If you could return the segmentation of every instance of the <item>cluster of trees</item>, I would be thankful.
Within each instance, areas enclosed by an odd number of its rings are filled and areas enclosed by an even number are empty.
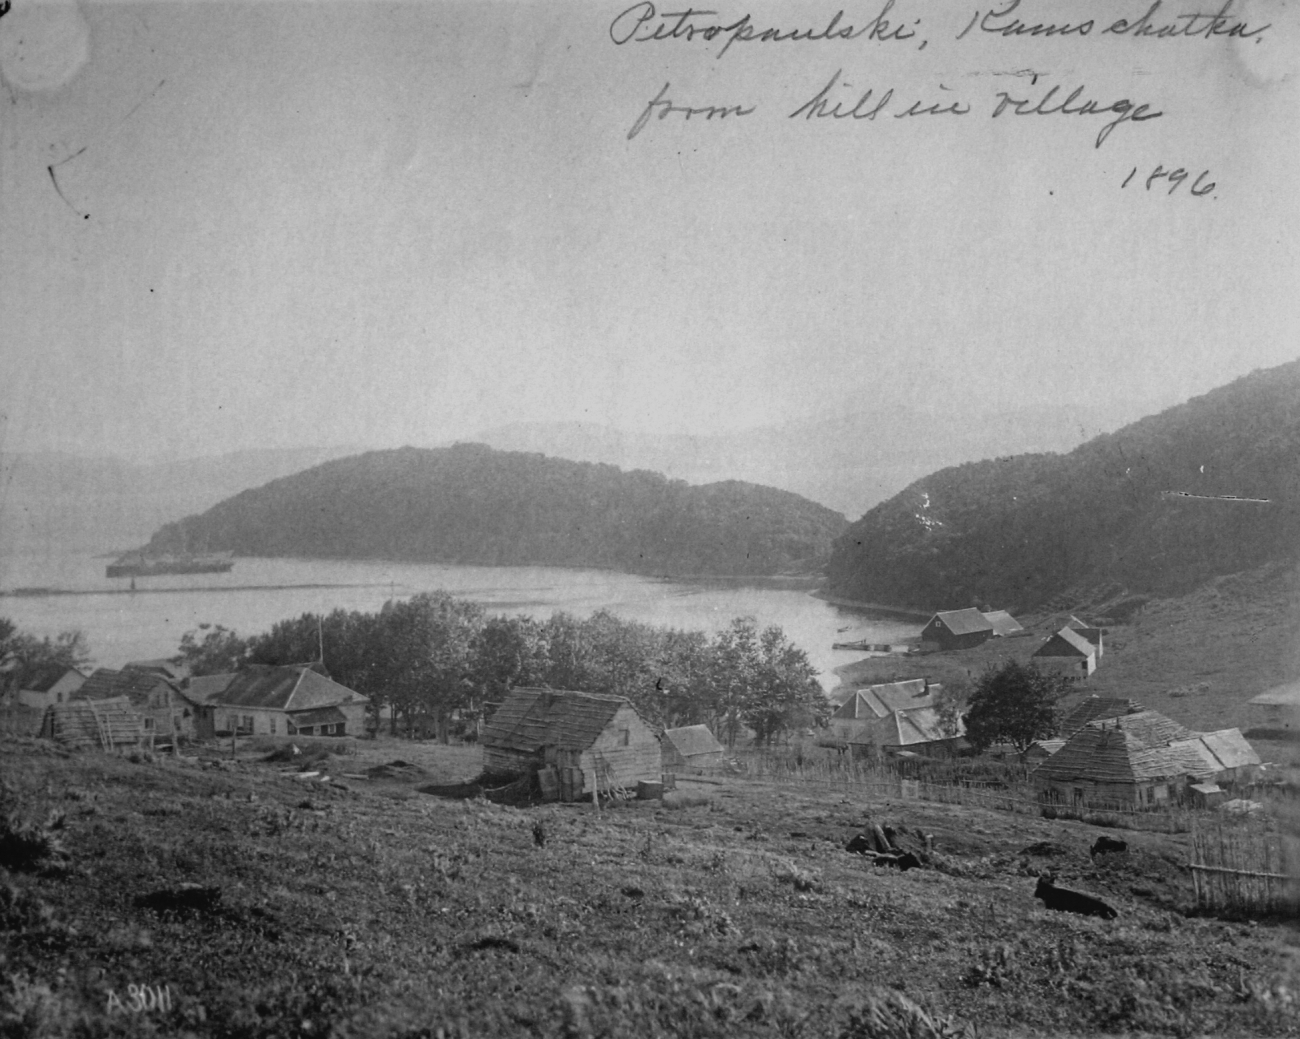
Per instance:
[[[229,550],[241,555],[322,558],[368,558],[468,564],[599,567],[659,575],[768,575],[822,564],[847,521],[841,514],[788,492],[735,480],[696,486],[646,471],[624,472],[613,466],[576,462],[529,453],[496,451],[479,444],[459,444],[448,448],[381,451],[335,460],[229,498],[202,514],[163,527],[150,543],[155,550]]]
[[[1300,361],[1251,375],[1187,403],[1095,439],[1065,455],[1031,454],[967,464],[933,473],[867,513],[837,540],[828,570],[832,593],[862,600],[938,609],[989,601],[1025,609],[1039,606],[1070,589],[1089,588],[1101,593],[1183,594],[1211,577],[1245,571],[1273,561],[1290,562],[1300,555],[1300,466]]]
[[[245,638],[222,626],[204,626],[183,636],[176,659],[197,675],[230,672],[248,664],[286,664],[322,660],[335,680],[370,697],[374,708],[391,707],[394,730],[431,731],[446,740],[454,712],[475,711],[501,700],[512,686],[538,686],[627,696],[649,722],[665,727],[704,723],[731,742],[746,728],[763,744],[787,731],[821,722],[829,707],[804,651],[791,644],[779,627],[759,628],[751,618],[736,618],[727,629],[712,635],[626,621],[603,610],[584,620],[559,612],[547,620],[489,615],[476,604],[439,591],[387,603],[376,613],[336,610],[326,615],[307,614],[277,623],[266,633]]]
[[[63,631],[52,639],[47,636],[40,638],[20,631],[9,618],[0,617],[0,691],[7,695],[26,687],[29,680],[50,665],[60,665],[68,667],[81,667],[90,660],[84,634],[78,630]]]

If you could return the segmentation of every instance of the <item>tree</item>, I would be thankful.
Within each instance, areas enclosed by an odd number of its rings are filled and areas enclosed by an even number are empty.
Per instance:
[[[1025,665],[1015,660],[1007,660],[1000,668],[990,664],[981,676],[969,701],[966,737],[972,745],[982,751],[995,742],[1009,742],[1022,755],[1035,740],[1054,737],[1058,730],[1057,701],[1072,688],[1073,680],[1054,671],[1043,672],[1034,664]]]
[[[90,658],[84,633],[79,630],[61,631],[53,640],[48,636],[40,638],[19,631],[14,623],[7,618],[0,618],[0,686],[6,693],[24,688],[27,681],[39,671],[52,664],[76,668],[85,665]]]
[[[183,633],[177,655],[171,658],[172,662],[186,667],[190,675],[201,676],[227,673],[237,671],[246,662],[250,648],[249,640],[239,637],[236,632],[221,625],[202,623],[196,629]]]

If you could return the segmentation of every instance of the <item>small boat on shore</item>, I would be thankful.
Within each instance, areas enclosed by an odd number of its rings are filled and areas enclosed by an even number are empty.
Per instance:
[[[137,550],[122,555],[106,568],[106,577],[138,577],[174,574],[217,573],[230,571],[233,567],[233,552],[198,554],[178,554],[172,553],[149,555]]]

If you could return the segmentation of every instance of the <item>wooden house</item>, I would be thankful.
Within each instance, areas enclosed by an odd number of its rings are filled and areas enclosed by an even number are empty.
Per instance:
[[[20,705],[42,711],[52,704],[65,702],[86,682],[86,676],[75,668],[60,664],[48,664],[21,675],[15,701]]]
[[[1094,672],[1098,663],[1095,649],[1084,637],[1072,629],[1065,627],[1048,638],[1045,642],[1033,655],[1034,662],[1043,666],[1056,667],[1078,677],[1086,678]]]
[[[896,732],[896,727],[888,720],[894,711],[923,707],[932,707],[941,688],[938,684],[931,686],[925,678],[850,689],[828,721],[832,737],[841,741],[851,741],[878,728],[882,739]],[[880,739],[867,741],[880,744]]]
[[[933,756],[947,756],[959,749],[965,729],[959,719],[955,731],[946,731],[938,717],[937,700],[942,687],[925,679],[916,679],[854,689],[832,715],[829,723],[832,740],[849,747],[857,757],[906,751]]]
[[[1042,762],[1031,774],[1040,797],[1051,802],[1145,807],[1182,799],[1191,785],[1250,778],[1260,758],[1236,729],[1200,734],[1157,712],[1150,710],[1090,721],[1069,737],[1062,748]]]
[[[146,734],[151,734],[157,738],[170,738],[174,733],[184,736],[194,735],[195,717],[192,709],[180,696],[176,685],[157,672],[125,668],[118,670],[100,668],[95,670],[77,690],[73,698],[77,700],[106,700],[126,697],[141,716]]]
[[[1134,807],[1155,806],[1179,799],[1189,776],[1196,776],[1203,764],[1198,754],[1188,749],[1165,746],[1148,747],[1136,736],[1120,728],[1089,724],[1066,741],[1065,745],[1035,768],[1031,775],[1039,797],[1048,802],[1080,805]]]
[[[189,695],[205,699],[197,708],[199,716],[198,735],[207,737],[226,734],[288,736],[341,736],[363,734],[365,727],[365,711],[370,699],[330,679],[321,664],[279,666],[252,665],[224,681],[227,676],[210,676],[211,684],[195,680],[191,681]]]
[[[920,636],[922,650],[950,650],[970,648],[980,645],[994,635],[994,625],[979,610],[972,607],[964,610],[936,612],[923,629]]]
[[[1104,654],[1104,629],[1090,624],[1071,614],[1064,626],[1074,631],[1085,639],[1094,648],[1098,662]]]
[[[1248,701],[1249,719],[1252,726],[1260,729],[1300,731],[1300,679],[1265,690]]]
[[[513,690],[484,724],[480,735],[485,773],[496,775],[520,775],[550,767],[560,776],[560,789],[574,799],[619,788],[635,791],[639,781],[660,782],[663,776],[663,759],[659,737],[625,698],[563,690],[519,688]]]
[[[698,769],[722,766],[724,759],[724,749],[707,726],[702,724],[664,730],[661,742],[663,770],[668,771],[691,768]]]

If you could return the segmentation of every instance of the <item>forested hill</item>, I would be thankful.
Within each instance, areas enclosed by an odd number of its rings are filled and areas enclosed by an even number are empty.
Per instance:
[[[1033,609],[1068,591],[1095,602],[1122,592],[1180,594],[1209,578],[1300,555],[1300,361],[1254,373],[1203,396],[1093,440],[1065,455],[1033,454],[963,465],[934,472],[868,512],[836,541],[829,570],[829,591],[844,597],[931,609],[989,603],[1001,608]]]
[[[232,550],[241,555],[358,558],[496,565],[554,565],[608,568],[658,575],[767,575],[824,564],[833,539],[848,525],[843,515],[788,492],[736,481],[693,486],[646,471],[625,472],[608,465],[573,462],[537,454],[496,451],[480,444],[459,444],[449,448],[378,451],[332,461],[229,498],[204,513],[163,527],[152,539],[151,548],[194,551]]]

